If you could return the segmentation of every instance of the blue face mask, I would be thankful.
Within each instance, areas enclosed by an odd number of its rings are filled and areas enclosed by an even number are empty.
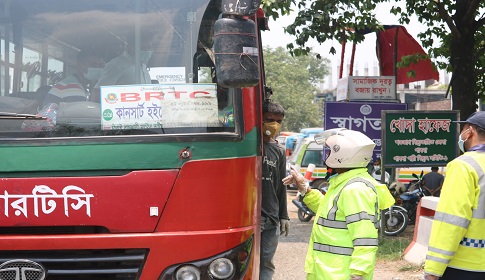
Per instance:
[[[464,154],[465,152],[464,144],[467,139],[468,141],[468,138],[464,140],[462,139],[462,135],[463,131],[459,136],[458,142],[458,146],[461,152],[462,151]],[[465,133],[468,129],[464,131]]]

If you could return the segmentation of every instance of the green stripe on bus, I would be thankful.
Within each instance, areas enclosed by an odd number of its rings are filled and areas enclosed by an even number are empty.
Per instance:
[[[179,158],[179,152],[188,146],[192,156],[191,160],[202,160],[247,157],[257,155],[258,140],[256,127],[246,135],[243,141],[238,142],[232,141],[220,142],[173,142],[151,143],[104,143],[100,144],[43,146],[0,146],[0,176],[10,172],[32,172],[65,171],[130,170],[164,169],[181,167],[186,161]]]

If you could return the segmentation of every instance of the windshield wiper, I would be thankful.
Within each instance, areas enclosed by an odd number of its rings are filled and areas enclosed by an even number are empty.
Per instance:
[[[5,119],[26,119],[39,120],[43,120],[48,119],[45,117],[32,114],[22,114],[6,112],[0,112],[0,120]]]

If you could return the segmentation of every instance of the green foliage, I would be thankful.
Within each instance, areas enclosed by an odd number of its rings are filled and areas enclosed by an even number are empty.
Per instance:
[[[272,99],[282,105],[285,109],[285,118],[282,129],[284,131],[298,131],[302,128],[309,127],[323,127],[322,108],[322,103],[316,100],[316,93],[319,91],[317,85],[323,81],[328,72],[330,61],[326,59],[318,59],[316,54],[308,50],[308,56],[299,56],[293,57],[285,48],[281,47],[274,49],[265,46],[264,51],[264,57],[267,86],[271,87],[273,91]]]
[[[395,6],[389,12],[399,16],[401,24],[408,24],[412,15],[416,15],[420,22],[428,27],[424,32],[418,35],[422,45],[440,68],[452,73],[454,77],[452,82],[453,92],[453,109],[459,109],[461,113],[461,118],[465,118],[475,111],[478,97],[485,98],[485,71],[483,65],[485,65],[485,0],[466,0],[460,1],[446,0],[307,0],[267,0],[262,3],[266,14],[274,19],[281,15],[289,14],[295,8],[296,17],[294,22],[285,28],[285,32],[295,36],[295,43],[287,46],[292,55],[305,55],[310,52],[306,45],[310,38],[320,43],[330,40],[334,40],[359,43],[363,41],[364,35],[354,31],[364,29],[372,31],[379,31],[383,26],[377,21],[375,11],[377,3],[391,3]],[[330,53],[334,53],[335,49],[330,49]]]
[[[412,235],[410,236],[395,236],[389,237],[391,236],[386,236],[381,240],[380,240],[376,257],[381,260],[385,260],[392,261],[397,260],[401,258],[403,254],[405,249],[408,247],[412,240]]]
[[[364,39],[364,35],[352,31],[363,29],[380,30],[382,27],[375,18],[374,10],[377,4],[383,0],[318,0],[312,1],[306,0],[294,0],[292,1],[267,1],[262,3],[266,13],[275,19],[278,17],[273,11],[285,11],[281,14],[286,14],[290,13],[293,5],[298,6],[298,14],[293,24],[289,25],[285,30],[288,34],[295,35],[296,39],[295,41],[296,45],[289,46],[290,52],[295,55],[308,53],[305,45],[311,37],[320,43],[330,40],[362,42]]]

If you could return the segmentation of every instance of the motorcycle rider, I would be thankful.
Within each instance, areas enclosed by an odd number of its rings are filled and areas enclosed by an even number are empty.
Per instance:
[[[294,169],[290,171],[290,175],[284,178],[283,183],[288,184],[295,183],[300,191],[304,196],[304,201],[316,214],[314,225],[312,229],[305,267],[307,274],[307,279],[334,280],[363,279],[367,280],[372,279],[378,242],[378,234],[379,210],[388,208],[394,204],[394,200],[385,185],[379,183],[369,175],[366,167],[372,157],[375,143],[361,132],[339,128],[325,131],[316,135],[315,139],[318,144],[325,144],[330,151],[325,164],[337,172],[336,176],[331,178],[329,188],[325,196],[318,191],[311,189],[308,183],[301,174]]]
[[[485,169],[485,112],[481,111],[473,114],[465,121],[459,136],[458,145],[460,149],[464,154],[456,158],[447,164],[445,178],[433,222],[424,270],[426,280],[447,279],[464,279],[468,280],[485,279],[485,183],[484,179]]]
[[[376,180],[380,182],[381,180],[381,160],[382,159],[378,158],[374,161],[373,166],[372,177],[376,179]],[[389,184],[390,176],[390,174],[386,171],[384,169],[385,174],[384,179],[386,184]]]

